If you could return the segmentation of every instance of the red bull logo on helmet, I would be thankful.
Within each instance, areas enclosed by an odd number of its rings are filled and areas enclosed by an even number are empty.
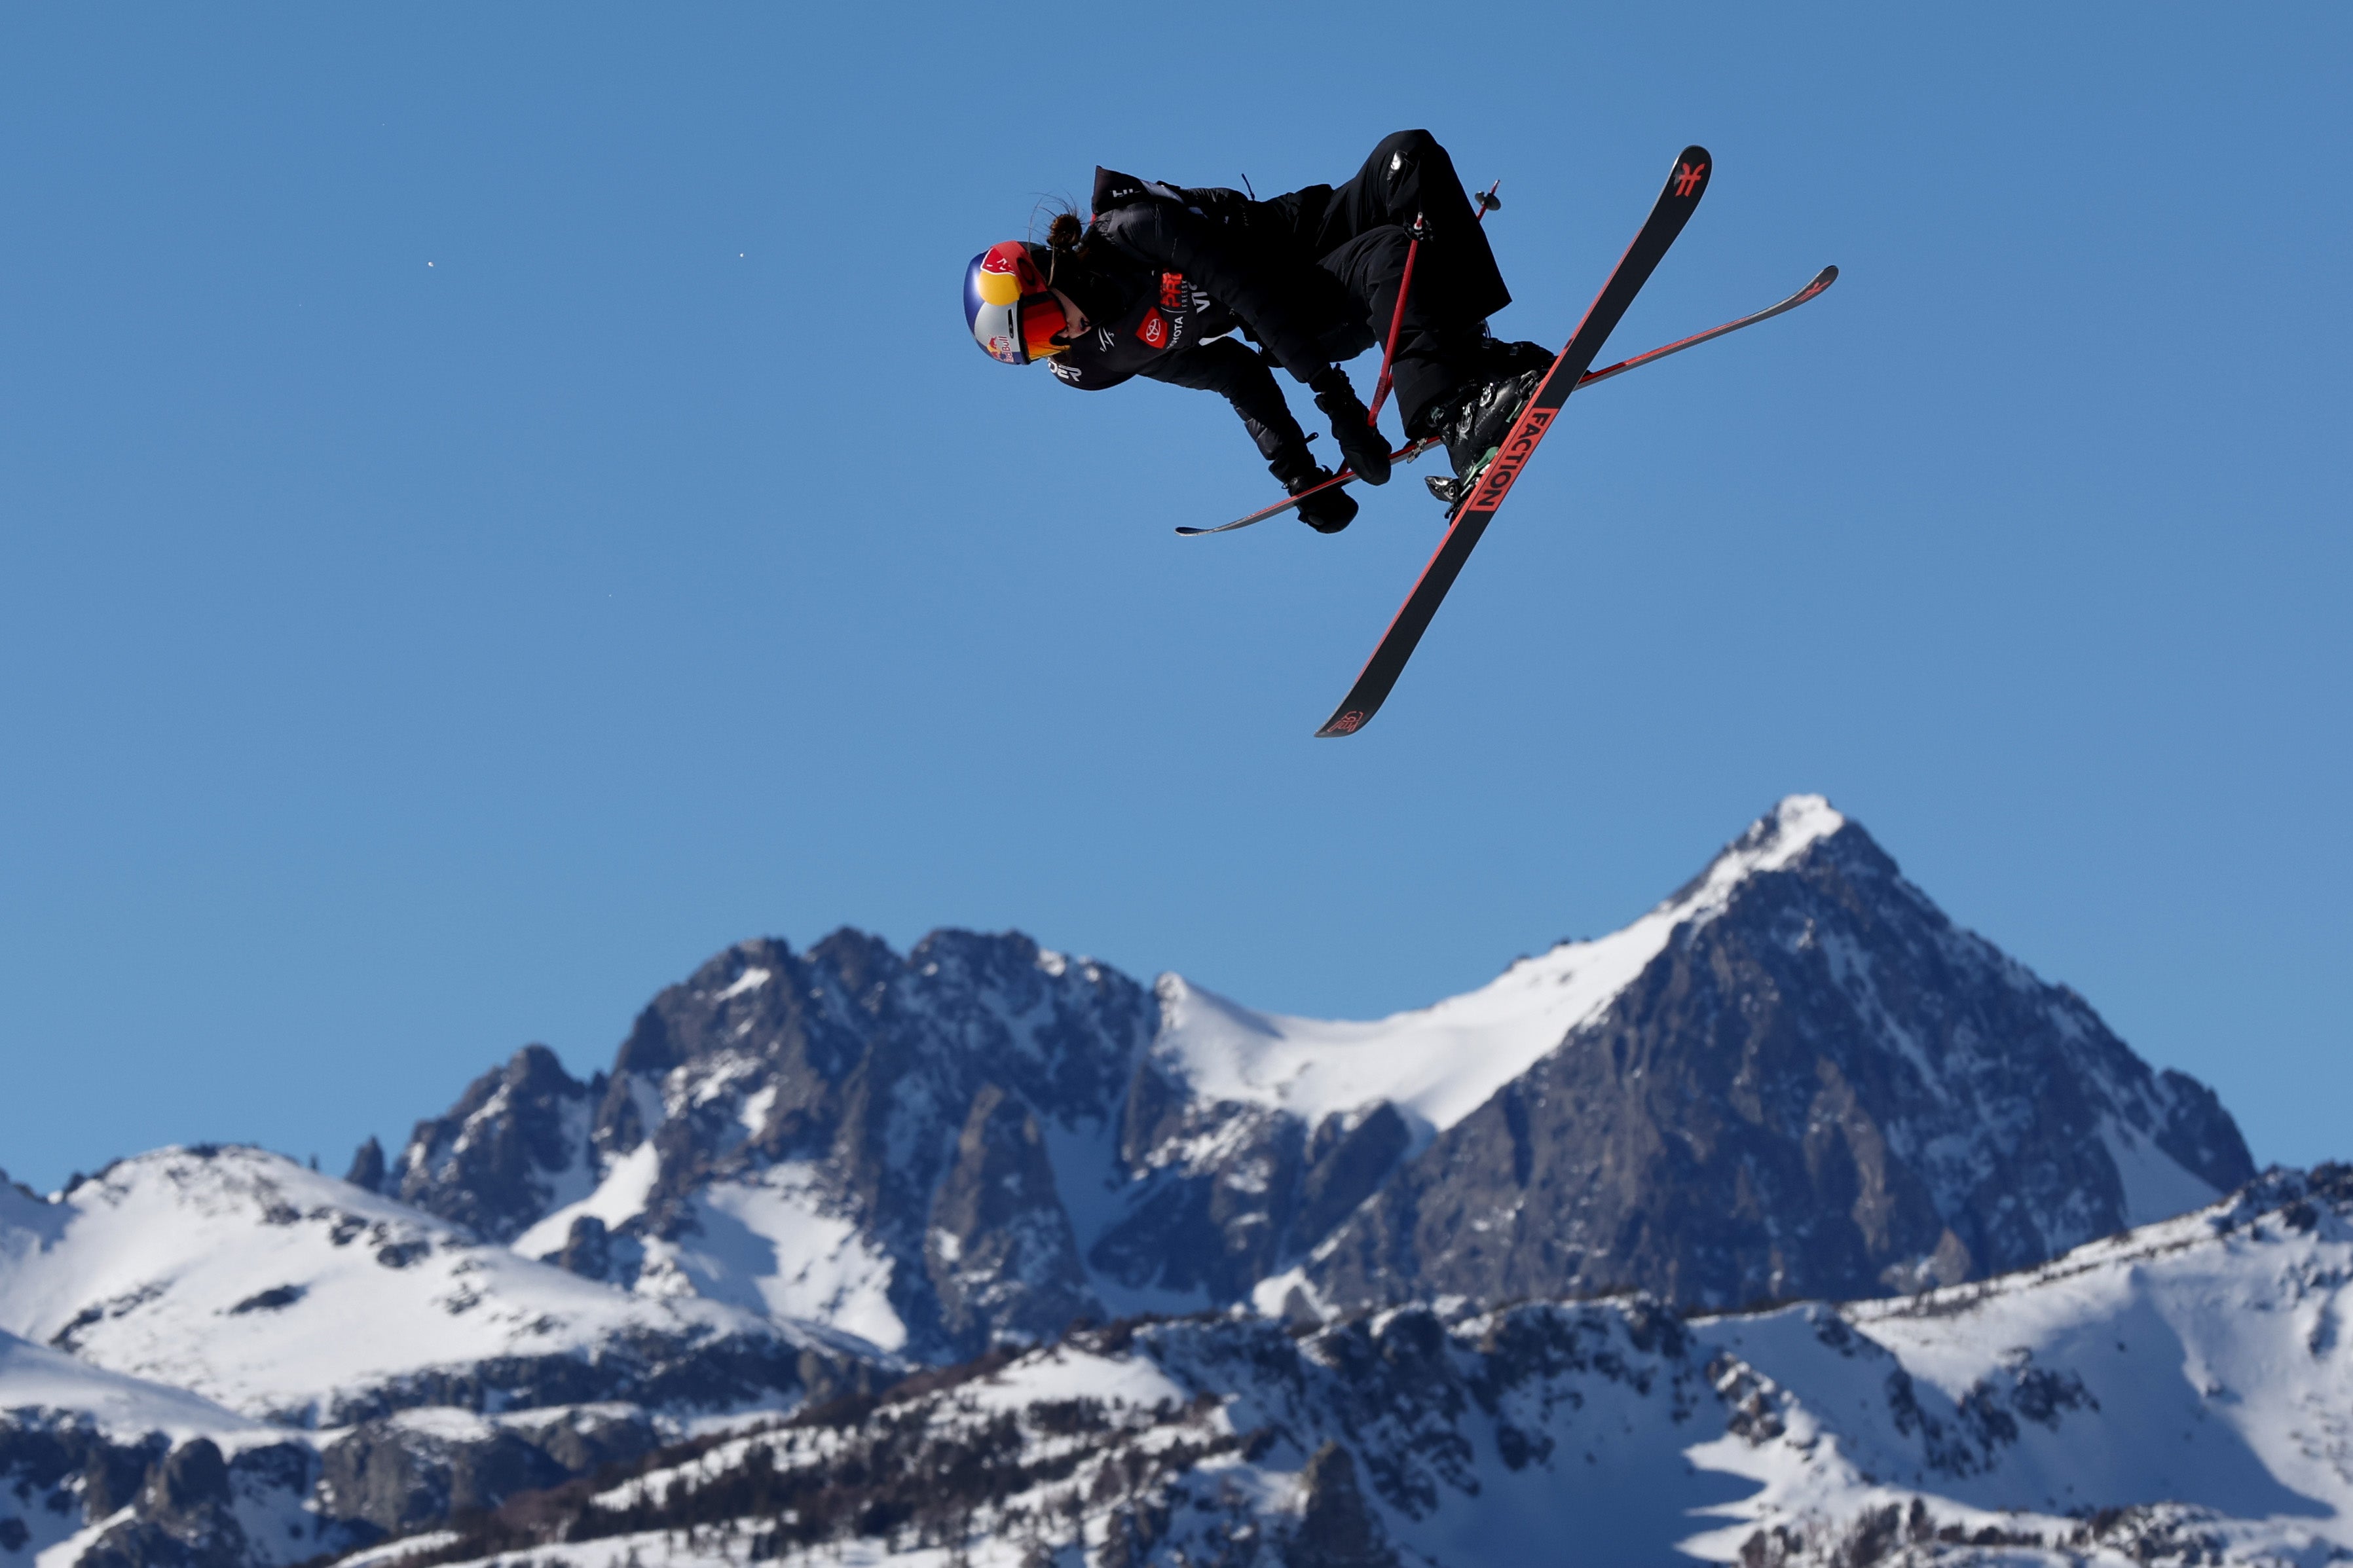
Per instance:
[[[1060,304],[1047,289],[1045,278],[1022,241],[1001,242],[974,258],[967,269],[965,295],[966,321],[977,343],[994,358],[1007,363],[1024,363],[1061,353],[1067,345],[1054,340],[1067,324]]]

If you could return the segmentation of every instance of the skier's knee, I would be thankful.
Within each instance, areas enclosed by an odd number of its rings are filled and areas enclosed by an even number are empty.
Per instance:
[[[1419,189],[1433,178],[1441,183],[1452,177],[1451,159],[1434,137],[1426,130],[1416,129],[1398,132],[1383,141],[1371,160],[1392,199],[1409,189]]]

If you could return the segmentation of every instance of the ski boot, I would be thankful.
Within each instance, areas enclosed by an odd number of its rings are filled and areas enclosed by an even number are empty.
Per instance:
[[[1435,436],[1444,443],[1454,470],[1452,478],[1429,477],[1425,483],[1432,495],[1451,508],[1466,496],[1548,371],[1556,355],[1539,343],[1490,342],[1483,345],[1481,369],[1460,388],[1435,405],[1419,421],[1423,436]]]

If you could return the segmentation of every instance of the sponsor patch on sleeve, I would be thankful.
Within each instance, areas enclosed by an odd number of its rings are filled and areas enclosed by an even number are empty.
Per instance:
[[[1135,329],[1134,335],[1154,350],[1165,348],[1169,341],[1169,330],[1166,319],[1155,309],[1148,308]]]

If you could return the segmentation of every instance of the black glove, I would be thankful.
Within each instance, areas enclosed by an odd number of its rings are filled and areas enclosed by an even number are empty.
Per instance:
[[[1346,528],[1358,512],[1358,504],[1344,486],[1331,485],[1299,502],[1296,510],[1303,521],[1321,533],[1335,533]],[[1270,470],[1291,495],[1295,495],[1323,484],[1333,477],[1330,471],[1315,464],[1303,445],[1282,453],[1269,464]]]
[[[1299,502],[1295,509],[1302,521],[1321,533],[1335,533],[1346,528],[1358,513],[1358,503],[1342,485],[1330,485]],[[1310,479],[1296,489],[1306,489],[1332,477],[1320,467]]]
[[[1318,374],[1310,383],[1316,404],[1330,420],[1333,436],[1348,465],[1366,482],[1376,486],[1385,484],[1390,476],[1390,458],[1385,437],[1371,424],[1366,408],[1356,395],[1344,371],[1334,365]]]

